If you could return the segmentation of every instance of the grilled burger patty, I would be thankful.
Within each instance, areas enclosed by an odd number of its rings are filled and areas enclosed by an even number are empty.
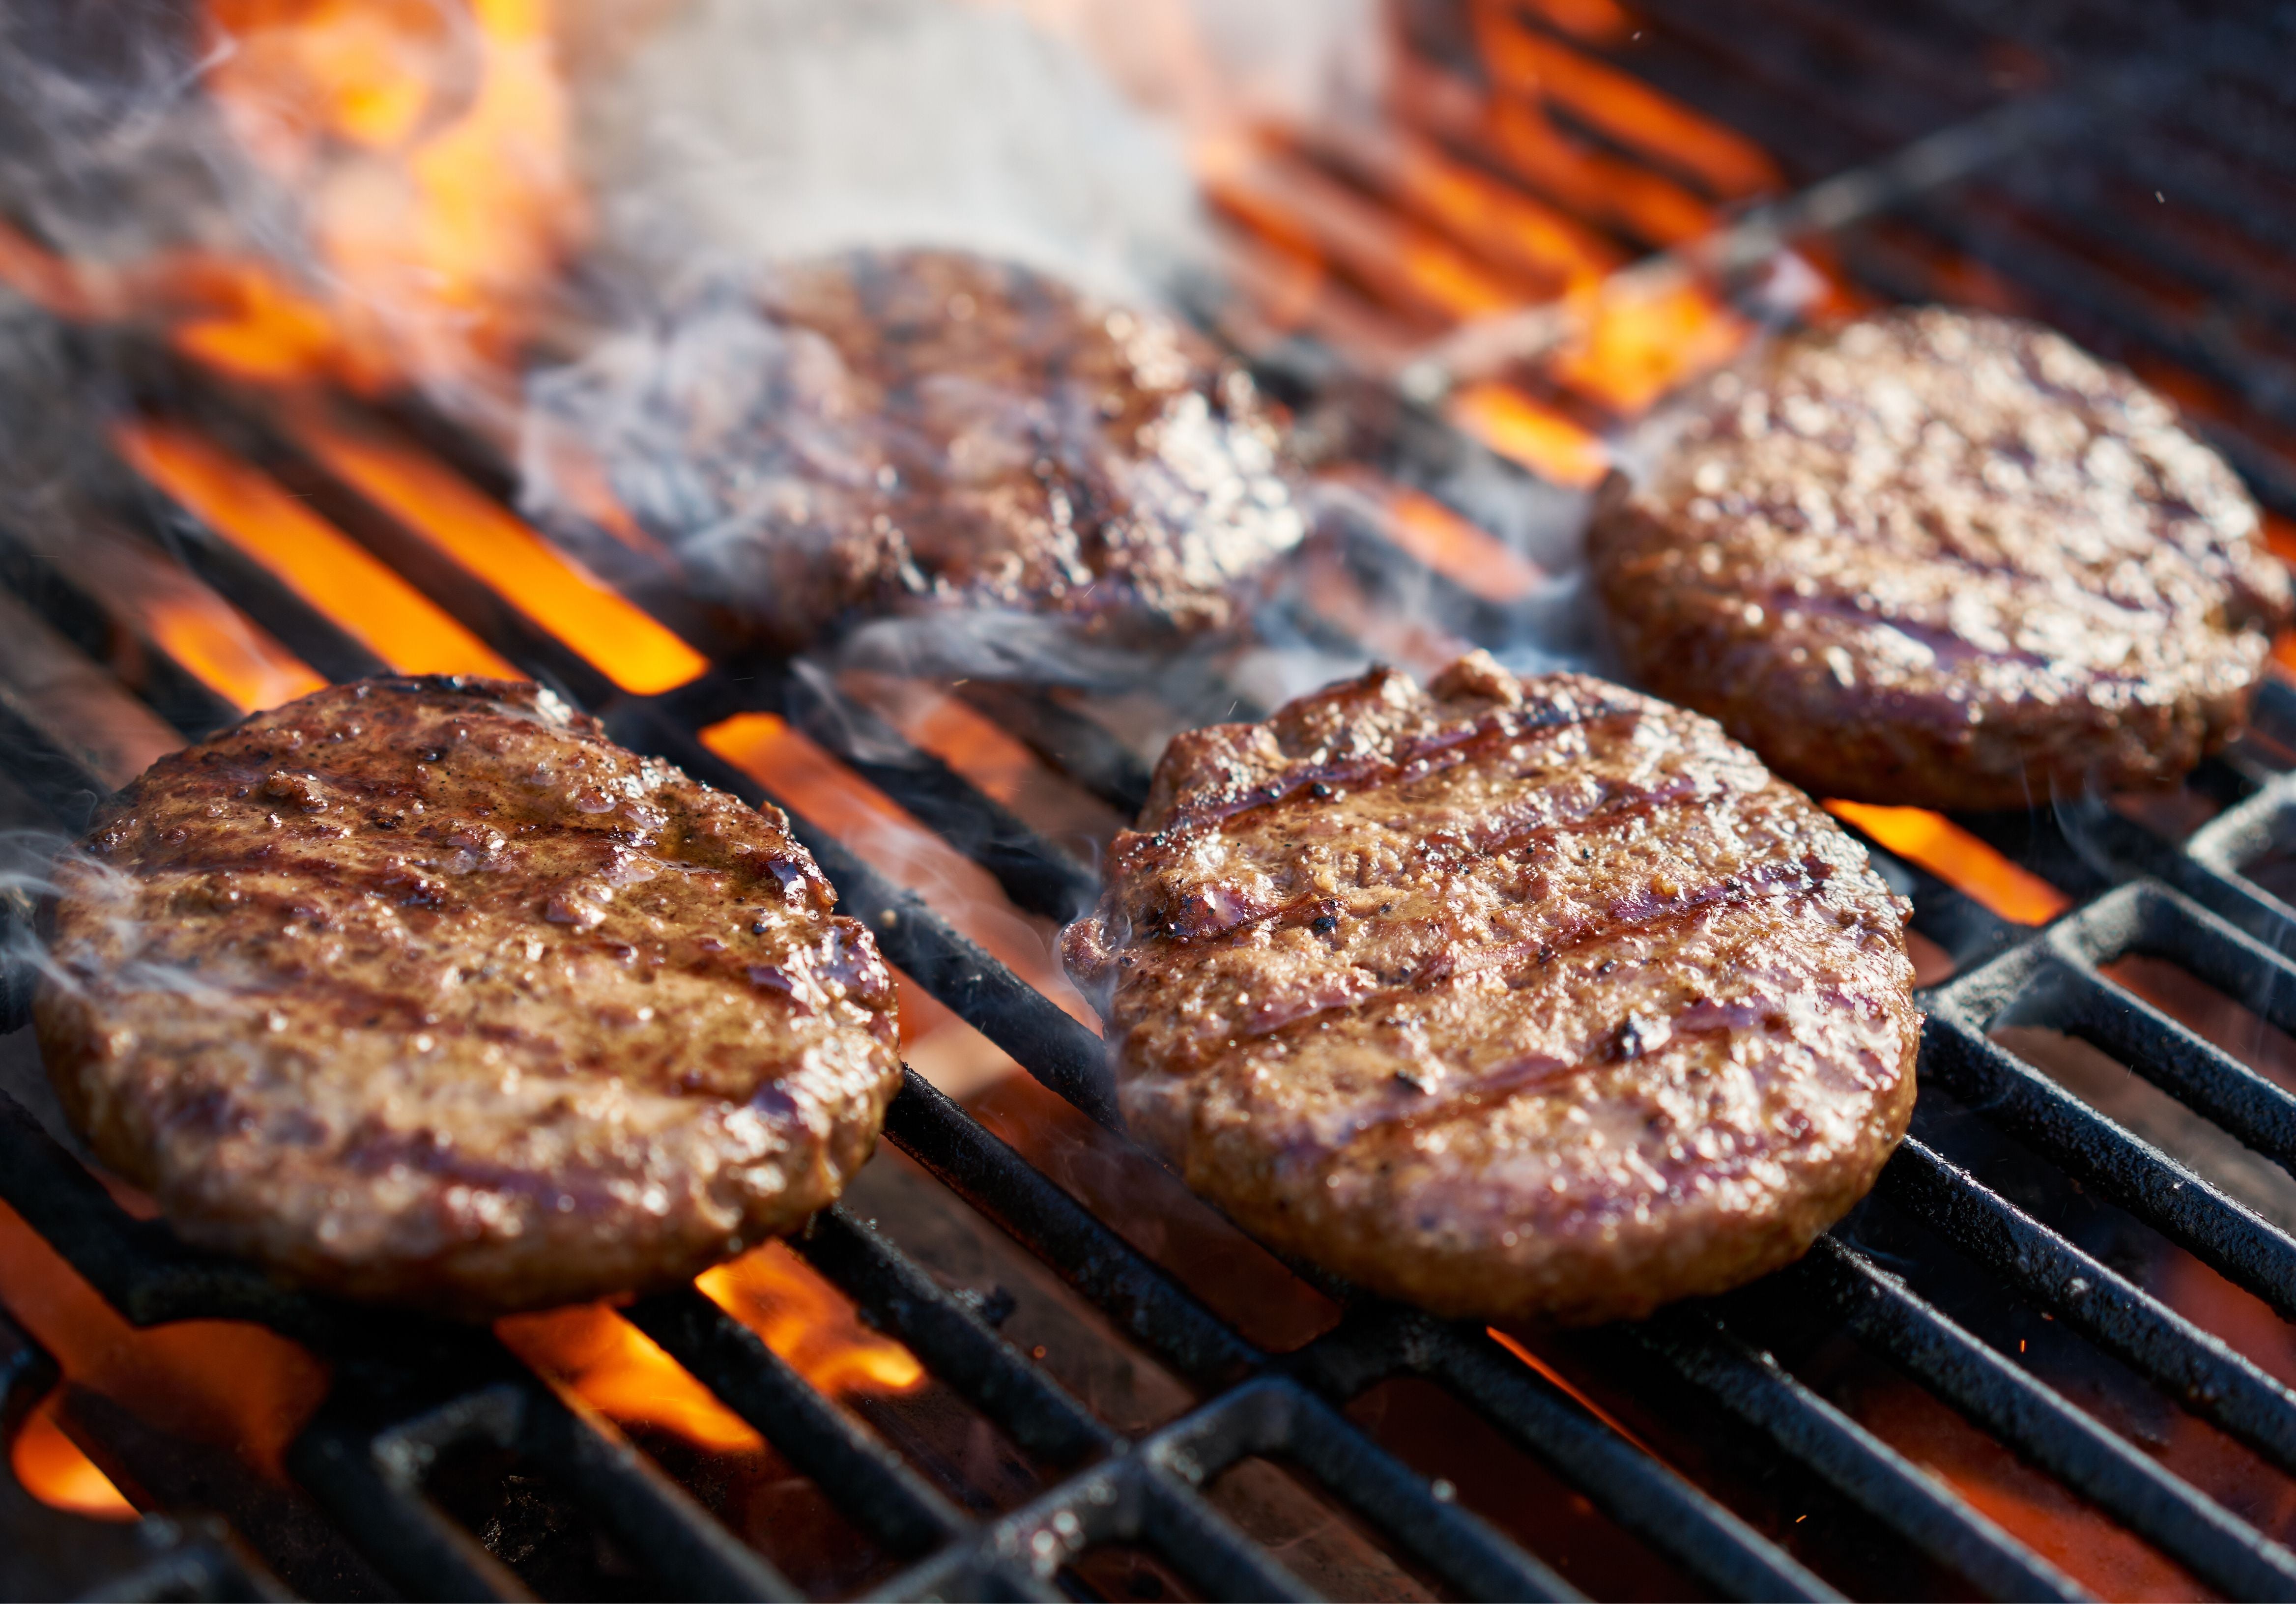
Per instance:
[[[1301,539],[1305,526],[1279,468],[1276,433],[1244,374],[1165,315],[1106,306],[1029,268],[948,250],[863,252],[773,270],[754,291],[751,307],[701,309],[696,324],[746,330],[740,385],[712,388],[669,374],[675,438],[638,441],[616,472],[623,498],[649,527],[680,549],[710,598],[726,602],[770,645],[793,651],[853,616],[990,607],[1054,616],[1119,643],[1152,643],[1236,623],[1238,584]]]
[[[1821,795],[1948,808],[2021,808],[2061,790],[2168,785],[2236,734],[2290,602],[2288,577],[2261,546],[2256,510],[2230,469],[2179,427],[2168,403],[2045,328],[1935,307],[1901,311],[1780,342],[1751,371],[1718,375],[1695,396],[1685,432],[1642,487],[1614,479],[1599,498],[1591,552],[1627,665],[1653,692],[1714,716],[1784,776]]]
[[[1866,1191],[1910,1118],[1919,1023],[1901,927],[1907,912],[1830,820],[1705,718],[1575,674],[1519,680],[1479,652],[1457,661],[1427,689],[1383,667],[1291,703],[1262,724],[1223,724],[1179,736],[1164,755],[1139,826],[1111,848],[1104,903],[1063,937],[1070,972],[1104,1000],[1125,1116],[1198,1190],[1263,1239],[1373,1289],[1447,1314],[1592,1323],[1733,1286],[1792,1259]]]
[[[52,912],[53,969],[35,1002],[39,1041],[65,1109],[106,1163],[156,1195],[175,1229],[197,1244],[250,1256],[322,1289],[474,1317],[681,1281],[825,1206],[870,1153],[899,1076],[892,978],[862,925],[831,914],[834,893],[775,809],[758,810],[609,742],[599,725],[531,684],[429,676],[375,679],[319,692],[158,763],[106,805],[78,855],[61,862]]]

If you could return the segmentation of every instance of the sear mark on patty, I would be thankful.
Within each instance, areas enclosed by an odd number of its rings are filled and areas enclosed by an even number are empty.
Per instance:
[[[1680,433],[1644,487],[1614,476],[1599,496],[1590,552],[1625,659],[1655,692],[1712,715],[1786,777],[1822,796],[1946,808],[2021,808],[2057,792],[2169,785],[2238,733],[2291,601],[2288,578],[2263,547],[2256,509],[2229,467],[2179,426],[2169,403],[2045,328],[1936,307],[1899,311],[1780,342],[1748,369],[1711,378],[1686,403]]]
[[[1706,718],[1582,675],[1519,679],[1476,652],[1426,687],[1384,668],[1291,703],[1262,724],[1219,725],[1178,736],[1165,755],[1139,824],[1111,847],[1102,906],[1063,936],[1063,959],[1106,1014],[1127,1120],[1202,1193],[1267,1240],[1380,1292],[1451,1315],[1583,1322],[1641,1314],[1672,1298],[1724,1289],[1791,1260],[1866,1191],[1910,1117],[1919,1022],[1901,929],[1907,911],[1832,821]]]
[[[529,683],[433,677],[380,678],[316,692],[160,762],[108,802],[78,854],[59,862],[50,940],[55,964],[35,1004],[42,1049],[64,1106],[105,1161],[152,1192],[187,1240],[252,1257],[321,1289],[474,1317],[680,1282],[831,1202],[870,1152],[898,1077],[893,982],[865,927],[832,913],[834,894],[775,809],[758,810],[609,742],[598,724]]]

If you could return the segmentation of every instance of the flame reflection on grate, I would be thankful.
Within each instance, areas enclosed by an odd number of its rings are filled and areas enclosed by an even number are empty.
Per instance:
[[[74,1513],[107,1520],[134,1520],[139,1512],[64,1431],[55,1420],[55,1397],[52,1394],[24,1421],[11,1450],[10,1467],[20,1485],[44,1503]]]
[[[1941,814],[1925,810],[1826,799],[1822,806],[1862,830],[1891,852],[1931,872],[1999,916],[2027,925],[2045,924],[2072,905],[2069,896]]]
[[[658,694],[690,682],[706,670],[708,661],[669,630],[431,456],[371,430],[354,431],[297,408],[286,421],[292,434],[327,468],[413,532],[441,550],[598,668],[623,690],[640,695]]]

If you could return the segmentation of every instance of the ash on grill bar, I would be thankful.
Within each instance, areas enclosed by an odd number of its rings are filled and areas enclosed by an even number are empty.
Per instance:
[[[1787,1270],[1640,1322],[1573,1331],[1484,1328],[1382,1302],[1253,1242],[1123,1133],[1094,1012],[1054,956],[1167,740],[1387,661],[1424,678],[1475,646],[1517,668],[1611,666],[1582,563],[1592,487],[1649,463],[1670,398],[1777,336],[1906,303],[1956,305],[2047,324],[2169,397],[2260,504],[2270,549],[2296,558],[2296,27],[2268,8],[2107,0],[2034,8],[1973,0],[1286,0],[1286,4],[544,0],[29,0],[0,18],[0,898],[8,954],[0,1060],[0,1595],[11,1597],[2292,1597],[2296,1570],[2296,688],[2284,637],[2239,738],[2167,791],[2058,793],[2012,814],[1830,803],[1911,908],[1923,1024],[1913,1127],[1868,1199]],[[183,1244],[145,1197],[94,1167],[61,1117],[23,1017],[38,963],[42,867],[102,798],[168,751],[327,683],[388,670],[536,678],[635,749],[751,800],[772,799],[898,973],[906,1077],[876,1156],[811,1223],[668,1293],[466,1325],[332,1301]],[[1232,376],[1160,404],[1174,463],[1210,406],[1280,411],[1308,535],[1254,577],[1244,626],[1152,651],[957,607],[841,619],[797,658],[773,655],[697,575],[788,500],[767,478],[871,471],[841,435],[742,457],[743,409],[820,391],[820,351],[756,309],[768,260],[895,243],[1003,255],[1182,320]],[[954,484],[983,460],[1046,517],[1113,530],[1092,419],[1006,396],[1007,411],[936,442]]]

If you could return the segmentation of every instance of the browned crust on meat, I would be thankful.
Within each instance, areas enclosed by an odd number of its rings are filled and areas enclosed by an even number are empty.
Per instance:
[[[1241,622],[1244,584],[1305,533],[1279,461],[1277,431],[1245,373],[1166,314],[1105,305],[1032,268],[949,250],[861,251],[774,269],[757,291],[785,373],[759,389],[752,413],[696,422],[686,470],[707,491],[723,527],[684,544],[712,602],[727,602],[773,646],[795,651],[849,618],[970,609],[1044,614],[1115,645],[1159,645]],[[681,500],[663,533],[682,540],[693,514]],[[634,464],[642,484],[658,465]]]
[[[1657,693],[1712,715],[1786,777],[1819,795],[1961,810],[2023,807],[2065,792],[2168,786],[2237,735],[2291,602],[2287,576],[2262,547],[2256,510],[2229,467],[2180,428],[2168,403],[2045,328],[1935,307],[1900,311],[1781,342],[1749,371],[1717,376],[1693,398],[1683,433],[1644,487],[1614,479],[1601,494],[1590,544],[1596,574],[1630,670]]]
[[[835,896],[775,809],[758,810],[611,743],[597,723],[530,684],[461,678],[381,678],[319,692],[160,762],[108,803],[77,855],[58,864],[51,944],[55,967],[35,1002],[40,1044],[65,1109],[106,1163],[154,1194],[179,1233],[332,1292],[473,1318],[679,1282],[825,1206],[870,1153],[899,1076],[892,980],[865,928],[831,913]]]
[[[1126,1117],[1204,1194],[1265,1240],[1374,1290],[1450,1315],[1579,1323],[1642,1314],[1670,1299],[1725,1289],[1792,1260],[1866,1191],[1910,1118],[1919,1024],[1901,929],[1906,912],[1833,822],[1704,718],[1579,675],[1517,680],[1480,652],[1457,662],[1427,690],[1386,668],[1289,704],[1263,724],[1224,724],[1178,737],[1164,757],[1139,829],[1113,844],[1103,906],[1063,938],[1070,971],[1104,998]]]

